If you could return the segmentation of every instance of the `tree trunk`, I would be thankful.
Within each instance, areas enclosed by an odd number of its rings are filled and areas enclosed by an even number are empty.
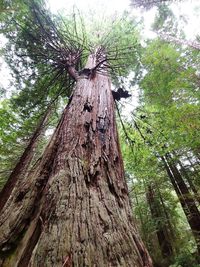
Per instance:
[[[173,164],[169,155],[166,155],[166,157],[161,157],[162,160],[166,170],[178,197],[189,224],[191,228],[193,234],[196,241],[198,254],[200,257],[200,213],[196,205],[192,195],[190,193],[180,173],[177,168]]]
[[[45,127],[45,125],[49,117],[49,115],[51,110],[52,109],[48,108],[33,134],[28,144],[23,153],[12,172],[11,173],[6,183],[0,193],[0,213],[8,199],[11,194],[13,189],[18,181],[20,177],[20,181],[24,180],[31,163],[35,153],[34,154],[35,150],[37,143],[37,142],[43,131]]]
[[[162,33],[158,33],[158,34],[161,39],[166,41],[167,42],[174,43],[180,45],[185,45],[190,47],[196,50],[200,50],[200,43],[196,42],[198,41],[185,40],[178,38],[174,36],[167,35]]]
[[[198,202],[196,203],[200,204],[200,198],[197,187],[196,186],[192,178],[193,178],[193,174],[190,170],[189,174],[187,170],[183,165],[181,161],[180,159],[179,161],[179,155],[175,152],[177,151],[173,151],[173,155],[174,163],[178,164],[180,168],[180,170],[177,169],[180,174],[187,182],[189,186],[190,191],[193,193],[193,198]],[[192,167],[191,160],[190,162],[188,158],[187,159]]]
[[[156,199],[155,191],[152,184],[149,184],[148,187],[146,195],[147,197],[147,201],[149,205],[152,217],[156,224],[156,232],[159,244],[163,259],[165,259],[169,260],[169,259],[173,254],[173,249],[171,245],[170,241],[168,237],[169,235],[168,230],[166,226],[166,222],[163,222],[162,213],[162,212],[160,209],[160,204],[158,200],[159,199]]]
[[[145,248],[137,233],[132,216],[127,187],[124,176],[123,164],[119,145],[114,112],[114,106],[109,76],[92,72],[88,75],[84,72],[79,77],[70,102],[66,108],[55,132],[40,161],[23,188],[16,188],[7,202],[0,220],[1,230],[1,252],[3,259],[0,266],[25,267],[65,267],[69,266],[82,267],[101,267],[113,266],[148,267],[152,266],[151,261]],[[92,69],[97,65],[96,53],[89,56],[85,70]],[[22,193],[20,199],[17,199],[17,191]]]
[[[199,181],[199,172],[200,174],[199,165],[200,165],[198,161],[198,159],[195,154],[194,156],[192,151],[192,159],[193,158],[195,158],[195,162],[192,162],[191,157],[191,156],[190,154],[189,156],[187,152],[187,156],[186,155],[188,162],[189,160],[190,166],[190,167],[192,170],[192,175],[195,179],[196,183],[195,183],[199,189],[199,185],[200,185],[198,181]]]
[[[137,193],[134,189],[133,191],[135,199],[135,204],[137,208],[138,206],[138,214],[139,220],[138,225],[139,225],[141,229],[140,228],[141,232],[140,230],[142,236],[142,240],[143,238],[144,242],[146,241],[145,238],[144,223],[143,215],[141,210],[140,205],[138,198]]]
[[[176,234],[171,222],[170,216],[166,208],[166,206],[163,199],[162,195],[160,191],[160,189],[157,183],[156,186],[156,187],[158,194],[162,207],[165,217],[167,224],[167,229],[169,230],[169,234],[171,242],[172,243],[174,243],[174,241],[176,238]],[[176,251],[176,247],[174,246],[173,247]]]
[[[180,160],[178,160],[178,163],[181,168],[180,171],[181,175],[182,173],[183,175],[186,179],[189,185],[189,186],[193,193],[194,197],[194,198],[198,203],[199,205],[200,203],[200,197],[197,189],[190,176],[190,174],[189,176],[185,168],[182,164]]]

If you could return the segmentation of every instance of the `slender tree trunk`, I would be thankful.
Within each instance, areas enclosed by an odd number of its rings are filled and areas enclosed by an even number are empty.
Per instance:
[[[193,234],[196,241],[198,254],[200,257],[200,213],[196,205],[192,195],[190,193],[180,173],[177,168],[173,164],[169,155],[166,155],[166,157],[161,157],[162,160],[169,177],[175,190],[180,202],[187,219],[188,222],[191,228]]]
[[[173,239],[174,241],[176,237],[175,232],[172,225],[170,217],[166,208],[166,206],[163,199],[162,195],[159,188],[157,184],[156,183],[156,187],[158,194],[162,207],[164,213],[168,226],[169,227],[167,227],[170,233],[169,236],[170,234],[170,239],[173,243]]]
[[[200,148],[195,148],[197,149],[192,149],[192,153],[196,158],[199,166],[200,164]]]
[[[166,229],[166,225],[163,221],[162,215],[162,211],[160,209],[160,204],[156,198],[155,191],[152,184],[149,184],[148,186],[148,190],[146,195],[147,197],[147,201],[149,205],[151,213],[153,219],[156,223],[156,232],[160,249],[164,260],[165,258],[169,259],[173,254],[173,250],[172,246],[168,237],[168,230]]]
[[[198,41],[185,40],[172,36],[160,33],[158,33],[159,37],[164,40],[168,42],[173,43],[180,45],[186,45],[196,50],[200,50],[200,43],[196,42]]]
[[[147,237],[145,231],[144,226],[145,222],[143,216],[142,209],[141,211],[140,204],[138,198],[138,196],[135,189],[134,191],[133,189],[133,193],[135,198],[136,207],[138,207],[138,221],[137,219],[139,227],[139,228],[142,238],[142,239],[144,242],[148,250],[149,250],[148,243],[148,239],[145,237]]]
[[[136,231],[132,215],[125,178],[114,115],[114,106],[109,76],[96,73],[88,75],[83,73],[78,79],[71,101],[66,108],[55,132],[40,161],[29,179],[22,188],[13,190],[13,200],[6,203],[0,222],[1,244],[1,253],[4,257],[0,266],[25,267],[64,267],[68,266],[83,267],[105,267],[109,266],[152,267],[151,261],[145,248]],[[85,69],[92,69],[97,65],[96,54],[90,55]],[[17,191],[23,191],[21,199],[16,199]]]
[[[180,170],[183,175],[186,179],[194,195],[194,197],[198,203],[199,205],[200,203],[200,197],[197,189],[191,178],[188,174],[185,168],[179,160],[178,159],[178,163],[181,168],[181,170]]]
[[[191,160],[191,156],[189,155],[187,155],[187,160],[189,161],[190,165],[193,170],[192,175],[193,173],[193,177],[194,175],[197,181],[197,178],[199,181],[199,176],[200,170],[198,168],[200,164],[199,164],[198,159],[195,154],[195,157],[196,161],[194,164]],[[199,182],[198,185],[199,187]]]
[[[173,151],[173,156],[177,159],[173,162],[175,163],[175,162],[179,165],[180,169],[180,171],[179,171],[181,176],[183,176],[189,185],[190,188],[193,193],[194,198],[198,203],[199,205],[200,203],[200,197],[198,191],[198,190],[191,177],[192,175],[190,172],[188,175],[188,172],[185,167],[184,167],[182,163],[178,158],[179,157],[175,151]],[[192,166],[191,161],[189,161],[191,165],[192,168]]]
[[[49,108],[45,113],[43,117],[39,123],[30,140],[22,155],[10,175],[6,183],[0,193],[0,213],[8,199],[11,194],[13,189],[18,181],[20,177],[20,181],[24,180],[31,163],[35,153],[35,149],[37,144],[37,142],[43,131],[45,127],[45,125],[48,119],[51,109]]]

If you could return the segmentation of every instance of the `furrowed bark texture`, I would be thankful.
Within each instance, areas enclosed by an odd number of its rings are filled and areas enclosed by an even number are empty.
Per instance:
[[[5,206],[0,220],[1,248],[2,260],[0,266],[25,267],[72,267],[105,267],[109,266],[152,267],[151,261],[145,248],[136,231],[132,217],[127,188],[124,177],[123,163],[120,151],[114,113],[114,105],[109,77],[97,73],[91,77],[83,75],[78,78],[71,101],[66,108],[55,132],[40,161],[31,175],[28,183],[24,184],[22,188],[15,189]],[[86,68],[92,68],[97,64],[95,55],[90,55]],[[23,193],[19,202],[16,195],[19,191]]]

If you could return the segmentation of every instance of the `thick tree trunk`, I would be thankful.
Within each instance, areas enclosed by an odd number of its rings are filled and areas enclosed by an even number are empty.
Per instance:
[[[196,241],[198,253],[200,257],[200,213],[196,205],[192,195],[190,193],[180,173],[174,164],[172,163],[170,155],[166,155],[166,157],[161,157],[162,160],[166,170],[178,197],[189,224],[191,228],[193,234]]]
[[[156,232],[159,244],[163,259],[171,260],[170,259],[170,258],[173,254],[173,249],[171,243],[169,239],[169,235],[168,230],[166,226],[166,222],[163,222],[162,210],[161,212],[160,207],[161,206],[155,194],[155,191],[152,184],[150,184],[149,186],[148,184],[148,189],[146,194],[147,198],[147,201],[149,205],[152,217],[156,224]]]
[[[12,192],[12,191],[20,177],[21,182],[25,177],[29,168],[35,153],[35,149],[39,138],[44,130],[47,121],[51,110],[50,107],[45,113],[43,117],[39,123],[30,140],[22,155],[10,175],[6,183],[0,193],[0,213],[8,199]]]
[[[66,108],[55,132],[40,161],[29,179],[22,188],[15,189],[5,205],[0,222],[2,264],[0,266],[25,267],[62,267],[66,266],[85,267],[101,267],[113,266],[148,267],[152,266],[151,261],[145,248],[137,233],[132,217],[127,188],[124,176],[123,164],[119,145],[114,113],[114,106],[109,77],[98,74],[87,75],[83,73],[78,79],[71,101]],[[89,57],[86,69],[93,69],[97,63],[95,54]],[[18,191],[23,192],[20,200],[16,198]]]

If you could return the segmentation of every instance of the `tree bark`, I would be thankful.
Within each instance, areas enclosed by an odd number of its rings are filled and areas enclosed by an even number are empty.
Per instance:
[[[186,179],[193,193],[194,198],[198,203],[199,205],[200,203],[200,198],[199,193],[195,185],[192,180],[192,179],[188,173],[187,172],[185,168],[182,164],[180,160],[178,160],[178,163],[181,168],[180,171]]]
[[[196,205],[192,195],[190,193],[180,173],[177,168],[173,164],[169,155],[166,155],[166,157],[161,157],[162,160],[169,177],[180,202],[189,224],[194,237],[196,241],[197,249],[199,257],[200,257],[200,213]]]
[[[2,262],[0,266],[25,267],[64,267],[68,266],[83,267],[105,267],[109,266],[152,267],[151,261],[145,248],[137,233],[133,219],[125,179],[114,114],[114,103],[112,95],[109,76],[96,73],[88,76],[84,74],[79,76],[70,102],[66,108],[55,132],[40,161],[29,179],[20,190],[23,194],[19,201],[16,197],[19,188],[13,191],[12,196],[6,204],[0,219],[1,246]],[[98,63],[95,53],[89,56],[86,68],[92,70]]]

